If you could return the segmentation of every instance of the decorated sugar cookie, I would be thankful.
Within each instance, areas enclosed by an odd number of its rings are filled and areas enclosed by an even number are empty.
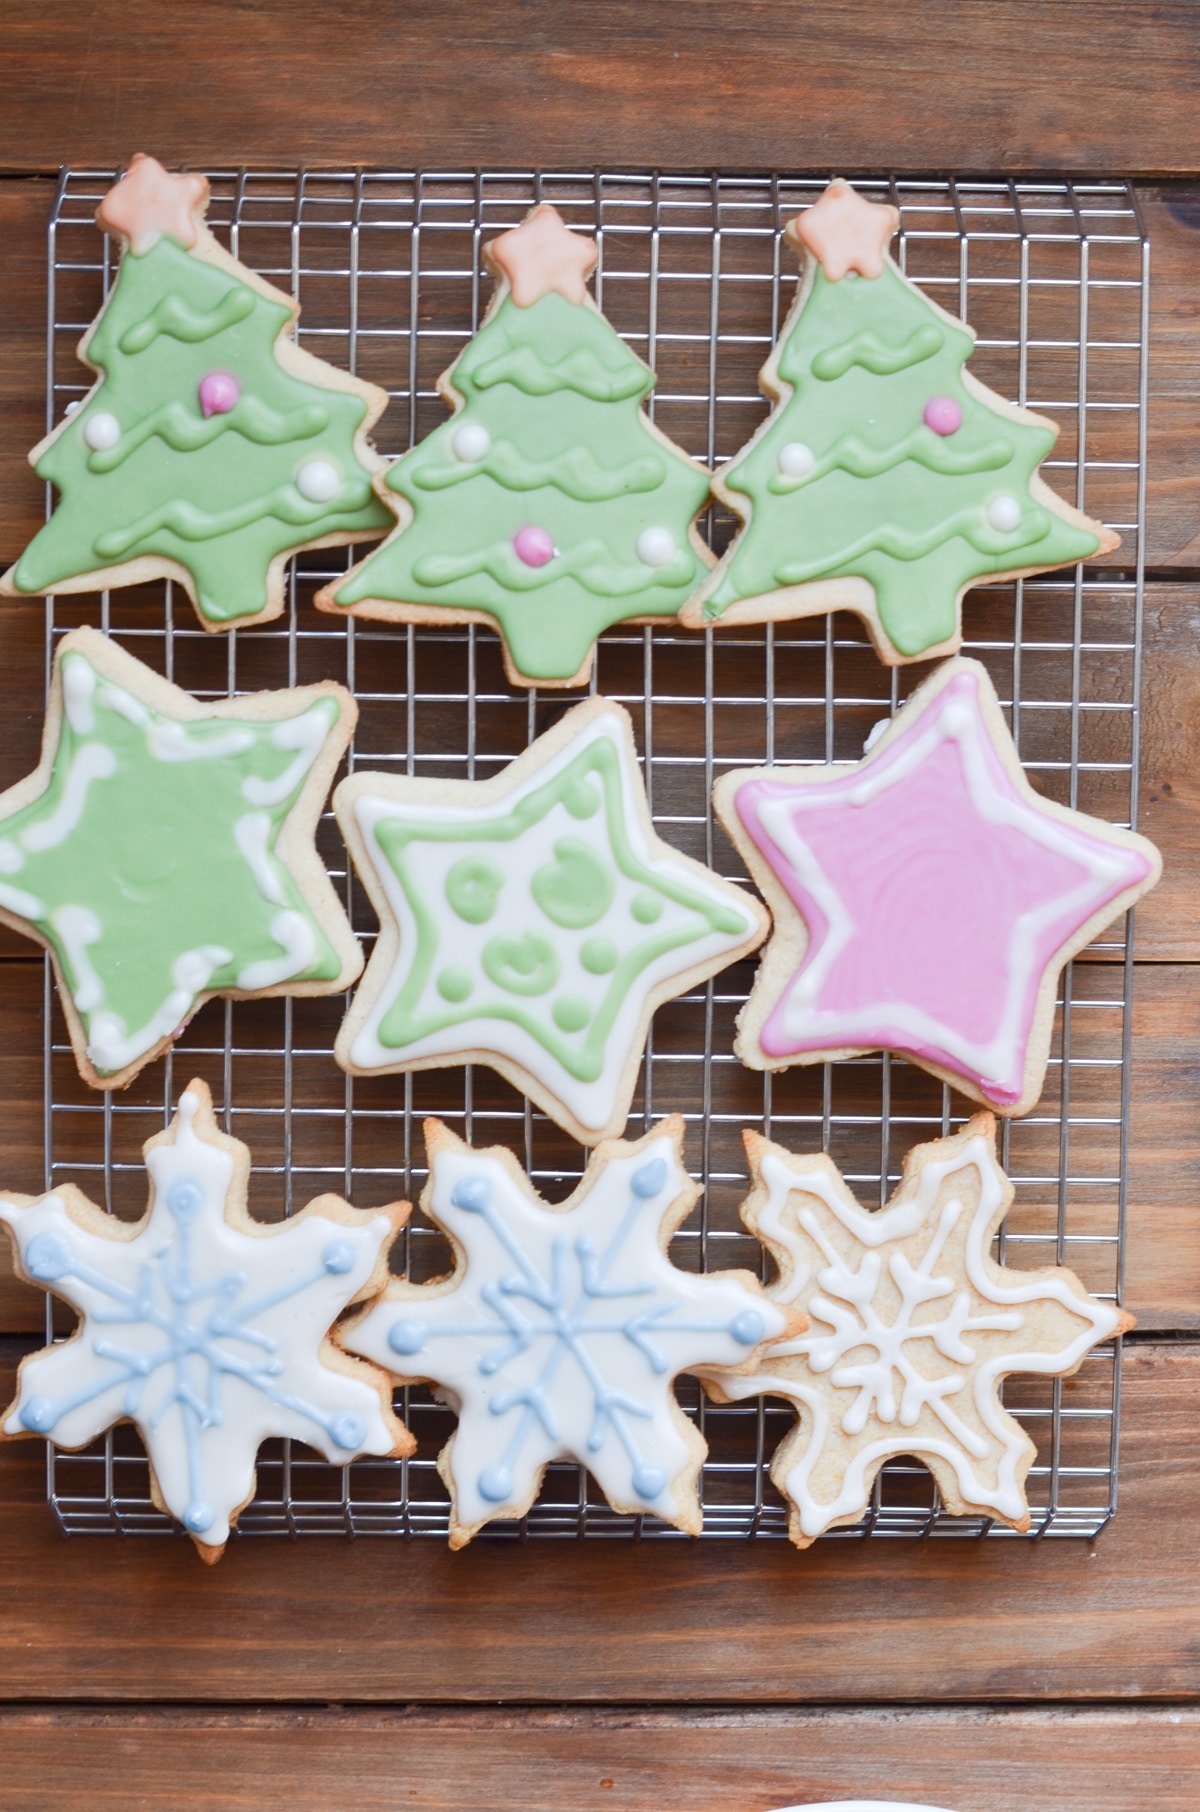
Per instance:
[[[916,1147],[907,1155],[902,1182],[886,1209],[872,1214],[860,1208],[828,1156],[795,1156],[750,1131],[745,1134],[753,1188],[742,1210],[743,1220],[777,1258],[781,1278],[769,1293],[779,1304],[808,1316],[809,1330],[768,1348],[753,1376],[705,1374],[719,1401],[737,1401],[763,1394],[781,1395],[795,1404],[799,1420],[774,1457],[770,1475],[791,1506],[790,1538],[803,1548],[829,1527],[857,1520],[868,1508],[874,1479],[886,1458],[914,1454],[930,1468],[951,1514],[992,1516],[1024,1532],[1031,1525],[1024,1484],[1036,1451],[1032,1440],[1001,1404],[998,1387],[1015,1372],[1061,1377],[1074,1373],[1092,1347],[1134,1325],[1128,1313],[1088,1295],[1074,1273],[1057,1265],[1024,1271],[996,1264],[991,1242],[1012,1200],[1012,1187],[995,1159],[995,1119],[981,1113],[960,1133]]]
[[[349,574],[317,596],[322,609],[401,622],[482,622],[499,630],[508,677],[514,685],[570,686],[588,680],[598,634],[613,624],[673,618],[712,562],[692,523],[708,497],[708,474],[653,426],[641,406],[655,378],[601,315],[585,286],[598,254],[594,240],[569,231],[553,207],[542,203],[521,224],[484,247],[498,286],[480,330],[438,385],[454,416],[388,469],[375,486],[400,521],[390,537]]]
[[[908,282],[887,250],[900,221],[895,208],[870,202],[840,179],[786,228],[786,238],[805,259],[799,293],[759,381],[775,408],[752,440],[714,477],[713,491],[745,524],[727,553],[681,613],[688,626],[798,618],[844,608],[862,616],[881,659],[890,665],[955,651],[961,643],[961,599],[970,585],[1066,565],[1114,548],[1120,538],[1063,502],[1037,475],[1057,436],[1055,423],[1001,398],[963,368],[974,348],[974,333]]]
[[[153,1501],[183,1524],[206,1562],[219,1559],[238,1514],[254,1494],[257,1449],[271,1436],[292,1437],[341,1465],[361,1454],[402,1455],[412,1451],[413,1440],[393,1415],[386,1374],[347,1356],[329,1337],[343,1307],[380,1290],[386,1280],[388,1243],[409,1212],[406,1204],[360,1213],[335,1196],[323,1196],[282,1225],[258,1224],[248,1213],[249,1152],[216,1128],[206,1084],[195,1080],[182,1096],[171,1127],[145,1144],[152,1193],[146,1217],[132,1226],[100,1210],[70,1183],[38,1198],[0,1195],[0,1218],[14,1237],[19,1275],[59,1296],[81,1316],[76,1334],[22,1360],[16,1398],[2,1420],[5,1436],[43,1435],[65,1450],[79,1450],[119,1421],[133,1421],[150,1457]]]
[[[210,995],[329,994],[345,988],[361,970],[361,953],[312,841],[321,807],[356,720],[355,702],[340,685],[324,683],[203,706],[94,631],[82,628],[58,644],[40,766],[0,799],[0,920],[49,948],[80,1073],[96,1088],[121,1087],[168,1045]]]
[[[430,780],[357,772],[334,795],[338,821],[381,921],[380,938],[334,1048],[339,1064],[361,1075],[481,1062],[492,1066],[586,1145],[623,1130],[651,1017],[658,1004],[693,987],[759,945],[767,931],[767,917],[753,898],[663,842],[653,831],[627,712],[598,697],[576,707],[497,777],[481,782]]]
[[[425,1122],[430,1173],[421,1208],[451,1238],[457,1258],[453,1275],[429,1286],[390,1281],[383,1295],[337,1332],[341,1344],[408,1381],[434,1383],[456,1409],[459,1426],[440,1456],[438,1468],[452,1496],[450,1545],[461,1548],[490,1520],[520,1518],[536,1498],[547,1463],[560,1457],[587,1466],[615,1510],[657,1515],[694,1535],[702,1528],[696,1483],[707,1446],[674,1400],[673,1383],[679,1373],[709,1363],[740,1373],[753,1364],[762,1343],[801,1326],[800,1317],[769,1302],[749,1272],[685,1273],[671,1264],[665,1248],[700,1193],[681,1165],[682,1118],[676,1115],[636,1142],[608,1141],[594,1153],[577,1191],[557,1208],[542,1202],[507,1149],[472,1150],[437,1121]]]
[[[124,247],[114,287],[79,347],[79,358],[99,375],[88,397],[29,456],[39,476],[55,485],[60,496],[55,512],[0,583],[0,591],[15,596],[135,584],[166,575],[187,590],[205,629],[219,630],[272,619],[283,610],[285,560],[297,550],[376,538],[391,521],[372,491],[371,476],[383,464],[366,437],[387,403],[386,393],[298,349],[293,337],[299,306],[227,254],[203,224],[210,190],[202,175],[174,175],[140,154],[100,205],[96,221]]]
[[[1025,777],[985,668],[962,658],[945,663],[911,698],[857,765],[776,767],[730,772],[714,788],[716,810],[772,909],[775,929],[749,1001],[739,1017],[736,1051],[751,1068],[772,1069],[886,1050],[902,1055],[1004,1115],[1026,1114],[1041,1095],[1049,1053],[1059,977],[1065,963],[1155,884],[1162,869],[1157,849],[1140,836],[1039,797]]]

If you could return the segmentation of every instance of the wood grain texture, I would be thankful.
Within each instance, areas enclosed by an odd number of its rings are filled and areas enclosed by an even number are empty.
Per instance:
[[[5,17],[6,106],[0,125],[0,163],[15,169],[52,169],[61,161],[108,163],[127,154],[130,123],[167,160],[275,163],[284,153],[336,162],[578,166],[584,119],[588,162],[750,167],[806,163],[853,172],[863,159],[866,125],[873,162],[898,169],[1186,171],[1195,155],[1186,98],[1200,80],[1200,34],[1191,0],[1090,0],[1086,7],[1054,0],[909,0],[884,8],[869,0],[842,0],[814,12],[781,0],[744,0],[732,24],[724,0],[696,0],[685,9],[626,0],[522,0],[482,7],[470,0],[410,0],[404,7],[352,0],[333,8],[307,0],[208,0],[156,12],[126,0],[93,0],[85,9],[59,0],[6,0]]]
[[[6,1794],[26,1812],[51,1812],[85,1803],[92,1812],[171,1806],[182,1812],[227,1812],[267,1804],[314,1812],[345,1804],[360,1812],[394,1812],[408,1804],[427,1812],[564,1812],[642,1812],[656,1804],[681,1812],[763,1812],[770,1807],[882,1794],[969,1812],[1098,1812],[1193,1812],[1200,1799],[1200,1714],[1195,1709],[818,1711],[691,1713],[463,1710],[93,1711],[54,1709],[0,1713]]]
[[[204,1569],[185,1540],[60,1540],[43,1501],[44,1467],[39,1444],[19,1442],[0,1451],[0,1700],[172,1701],[439,1702],[798,1705],[861,1700],[904,1703],[929,1692],[951,1701],[1198,1699],[1200,1576],[1194,1561],[1200,1529],[1200,1348],[1141,1344],[1126,1354],[1121,1511],[1098,1542],[910,1541],[821,1542],[802,1556],[783,1543],[489,1543],[453,1555],[439,1543],[235,1541],[218,1567]]]

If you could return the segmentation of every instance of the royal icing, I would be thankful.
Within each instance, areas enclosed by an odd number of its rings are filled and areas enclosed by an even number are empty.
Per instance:
[[[748,895],[669,847],[652,832],[627,713],[606,700],[579,705],[495,781],[458,784],[358,773],[337,789],[335,809],[386,928],[335,1048],[340,1063],[367,1072],[463,1062],[465,1053],[482,1053],[587,1144],[623,1127],[634,1087],[637,1061],[655,1005],[720,969],[762,940],[766,919]]]
[[[792,1506],[791,1537],[801,1547],[835,1524],[854,1521],[867,1510],[875,1474],[889,1457],[912,1454],[932,1466],[948,1506],[960,1514],[988,1513],[1024,1530],[1030,1524],[1024,1481],[1035,1452],[1031,1439],[1000,1403],[999,1384],[1013,1372],[1063,1377],[1076,1369],[1091,1348],[1132,1323],[1120,1310],[1088,1295],[1072,1272],[1053,1266],[1025,1273],[995,1264],[989,1248],[1013,1192],[995,1157],[993,1120],[979,1115],[963,1132],[914,1149],[906,1162],[904,1180],[886,1210],[869,1214],[858,1205],[828,1157],[798,1158],[754,1135],[747,1138],[755,1185],[742,1217],[778,1258],[782,1280],[769,1292],[775,1300],[808,1316],[810,1329],[767,1350],[753,1376],[707,1374],[727,1400],[777,1393],[796,1404],[800,1421],[775,1456],[771,1475]]]
[[[356,1320],[339,1330],[340,1343],[407,1380],[429,1380],[447,1395],[458,1416],[458,1430],[442,1456],[442,1472],[453,1494],[452,1542],[460,1546],[491,1518],[521,1516],[535,1497],[548,1462],[570,1458],[590,1469],[610,1503],[620,1510],[651,1512],[698,1534],[701,1515],[694,1490],[704,1446],[679,1411],[671,1385],[678,1374],[702,1364],[751,1364],[759,1344],[786,1331],[789,1320],[744,1272],[699,1276],[678,1270],[665,1255],[664,1243],[697,1194],[680,1164],[678,1120],[635,1144],[616,1142],[595,1154],[575,1194],[558,1209],[542,1204],[507,1153],[475,1152],[431,1121],[431,1174],[422,1209],[451,1236],[459,1259],[453,1276],[431,1287],[395,1282]]]
[[[230,991],[335,991],[356,975],[361,958],[329,882],[316,865],[310,842],[324,785],[312,771],[319,758],[346,745],[353,728],[353,702],[333,684],[258,696],[259,718],[220,708],[205,712],[92,630],[64,637],[55,664],[62,709],[51,712],[36,797],[27,781],[0,799],[0,910],[10,923],[47,943],[81,1028],[75,1045],[101,1082],[127,1078],[191,1017],[202,995]]]
[[[341,1465],[359,1454],[385,1455],[412,1449],[406,1433],[388,1412],[384,1381],[364,1367],[329,1363],[322,1349],[338,1313],[370,1284],[400,1211],[360,1215],[329,1196],[277,1228],[254,1227],[232,1206],[249,1161],[244,1147],[216,1132],[206,1087],[196,1082],[182,1095],[172,1128],[145,1147],[153,1194],[147,1217],[134,1228],[105,1216],[70,1188],[29,1202],[0,1197],[0,1218],[13,1231],[23,1275],[60,1296],[82,1316],[76,1336],[29,1357],[21,1366],[18,1396],[3,1422],[5,1433],[43,1435],[65,1449],[78,1450],[119,1421],[133,1420],[148,1452],[161,1502],[205,1549],[221,1550],[237,1512],[253,1494],[257,1450],[269,1436],[295,1437]]]
[[[225,254],[193,215],[208,196],[203,178],[172,175],[143,156],[103,202],[97,219],[128,242],[112,292],[78,352],[101,377],[80,408],[32,452],[35,469],[61,493],[56,510],[2,582],[11,594],[74,588],[149,557],[158,571],[182,572],[206,627],[222,627],[282,608],[282,557],[302,546],[374,536],[392,521],[372,492],[371,475],[379,464],[363,437],[386,401],[383,393],[298,351],[289,337],[297,311],[290,299],[266,285]],[[128,582],[148,576],[140,567]]]
[[[384,485],[402,522],[387,542],[317,599],[323,608],[403,619],[435,607],[476,613],[493,621],[504,639],[510,675],[517,683],[566,682],[585,679],[597,635],[620,620],[674,616],[707,568],[707,556],[689,526],[707,498],[708,474],[652,427],[640,408],[654,375],[627,347],[589,299],[583,283],[597,255],[594,243],[568,231],[553,209],[545,205],[487,249],[504,280],[477,335],[440,382],[457,414],[389,468]]]
[[[1087,558],[1116,539],[1057,498],[1036,475],[1058,434],[1054,423],[1007,403],[962,369],[974,348],[973,332],[929,301],[885,254],[898,217],[839,182],[786,229],[789,240],[807,255],[804,282],[760,382],[777,406],[754,438],[722,469],[714,489],[746,523],[721,563],[686,606],[683,620],[698,628],[730,613],[738,621],[846,607],[865,615],[883,659],[894,663],[958,645],[961,595],[976,580],[1053,567]]]
[[[1057,977],[1069,956],[1156,882],[1159,854],[1145,839],[1040,799],[1025,780],[985,668],[962,659],[947,663],[916,693],[856,767],[769,768],[726,776],[717,787],[718,810],[771,897],[777,930],[748,1007],[738,1050],[755,1067],[775,1067],[832,1054],[888,1049],[949,1076],[966,1091],[1007,1113],[1028,1111],[1042,1090]],[[795,949],[796,914],[807,943]]]

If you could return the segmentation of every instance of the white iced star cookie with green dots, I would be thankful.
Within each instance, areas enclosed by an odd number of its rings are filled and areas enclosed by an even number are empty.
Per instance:
[[[344,687],[325,683],[202,705],[92,629],[66,635],[57,651],[39,768],[0,798],[0,919],[50,950],[79,1071],[94,1088],[120,1088],[167,1046],[210,995],[328,994],[344,988],[362,969],[361,953],[313,842],[322,804],[356,721],[356,705]]]
[[[686,1273],[671,1264],[666,1247],[700,1193],[682,1166],[683,1117],[674,1115],[637,1142],[608,1141],[594,1152],[577,1190],[560,1206],[545,1205],[507,1149],[473,1150],[435,1119],[424,1126],[431,1173],[421,1208],[449,1237],[457,1255],[453,1275],[429,1286],[391,1280],[381,1296],[337,1329],[339,1343],[406,1380],[434,1383],[456,1410],[459,1426],[439,1457],[439,1470],[452,1498],[450,1545],[462,1547],[489,1521],[519,1519],[533,1503],[549,1462],[568,1458],[590,1469],[613,1509],[629,1514],[652,1513],[695,1535],[703,1522],[696,1487],[707,1444],[674,1400],[674,1379],[702,1364],[748,1369],[764,1344],[804,1325],[802,1316],[770,1302],[749,1272]]]
[[[342,1352],[329,1334],[343,1308],[378,1292],[385,1285],[389,1241],[410,1212],[406,1204],[359,1212],[334,1195],[320,1197],[292,1219],[272,1227],[257,1222],[247,1212],[250,1157],[245,1145],[217,1130],[207,1086],[194,1080],[182,1096],[174,1122],[144,1146],[152,1190],[147,1215],[133,1226],[105,1214],[69,1183],[38,1198],[0,1195],[0,1219],[13,1235],[19,1276],[56,1294],[81,1316],[76,1334],[22,1360],[16,1397],[0,1424],[4,1436],[45,1436],[65,1450],[80,1450],[117,1422],[133,1421],[149,1455],[154,1502],[181,1522],[207,1562],[218,1560],[239,1513],[254,1495],[257,1450],[268,1437],[296,1438],[341,1465],[362,1454],[385,1456],[411,1453],[414,1441],[393,1414],[387,1374]]]
[[[667,844],[654,832],[627,712],[609,700],[594,698],[574,708],[503,772],[480,783],[356,773],[334,794],[338,821],[381,921],[381,937],[335,1046],[339,1064],[358,1075],[480,1062],[493,1067],[586,1145],[623,1131],[652,1014],[663,1001],[684,993],[759,946],[769,926],[765,910],[749,895]]]
[[[1024,1484],[1036,1450],[1027,1432],[1002,1405],[999,1386],[1012,1373],[1064,1377],[1076,1371],[1093,1346],[1130,1328],[1134,1319],[1114,1304],[1091,1296],[1071,1270],[1057,1266],[1018,1270],[994,1261],[993,1239],[1013,1198],[1013,1187],[996,1160],[994,1118],[980,1113],[959,1133],[913,1148],[906,1157],[901,1183],[885,1210],[872,1213],[861,1208],[827,1155],[795,1156],[751,1131],[745,1134],[753,1185],[741,1218],[777,1259],[781,1276],[768,1292],[776,1302],[807,1315],[810,1329],[768,1347],[752,1375],[704,1373],[715,1398],[728,1402],[771,1393],[792,1401],[799,1419],[774,1456],[771,1478],[791,1504],[790,1538],[804,1548],[829,1527],[857,1521],[868,1509],[875,1476],[888,1458],[913,1454],[931,1469],[949,1513],[997,1518],[1024,1533],[1031,1521]]]

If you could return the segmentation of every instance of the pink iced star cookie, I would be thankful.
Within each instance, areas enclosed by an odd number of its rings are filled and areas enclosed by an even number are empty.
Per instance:
[[[1039,797],[1026,780],[987,672],[972,660],[948,661],[917,691],[857,765],[748,769],[723,776],[714,791],[717,811],[774,912],[775,931],[740,1023],[735,1049],[748,1066],[767,1070],[884,1050],[902,1055],[1005,1115],[1026,1114],[1039,1098],[1047,1065],[1059,974],[1066,962],[1156,883],[1162,867],[1158,852],[1145,838]]]

